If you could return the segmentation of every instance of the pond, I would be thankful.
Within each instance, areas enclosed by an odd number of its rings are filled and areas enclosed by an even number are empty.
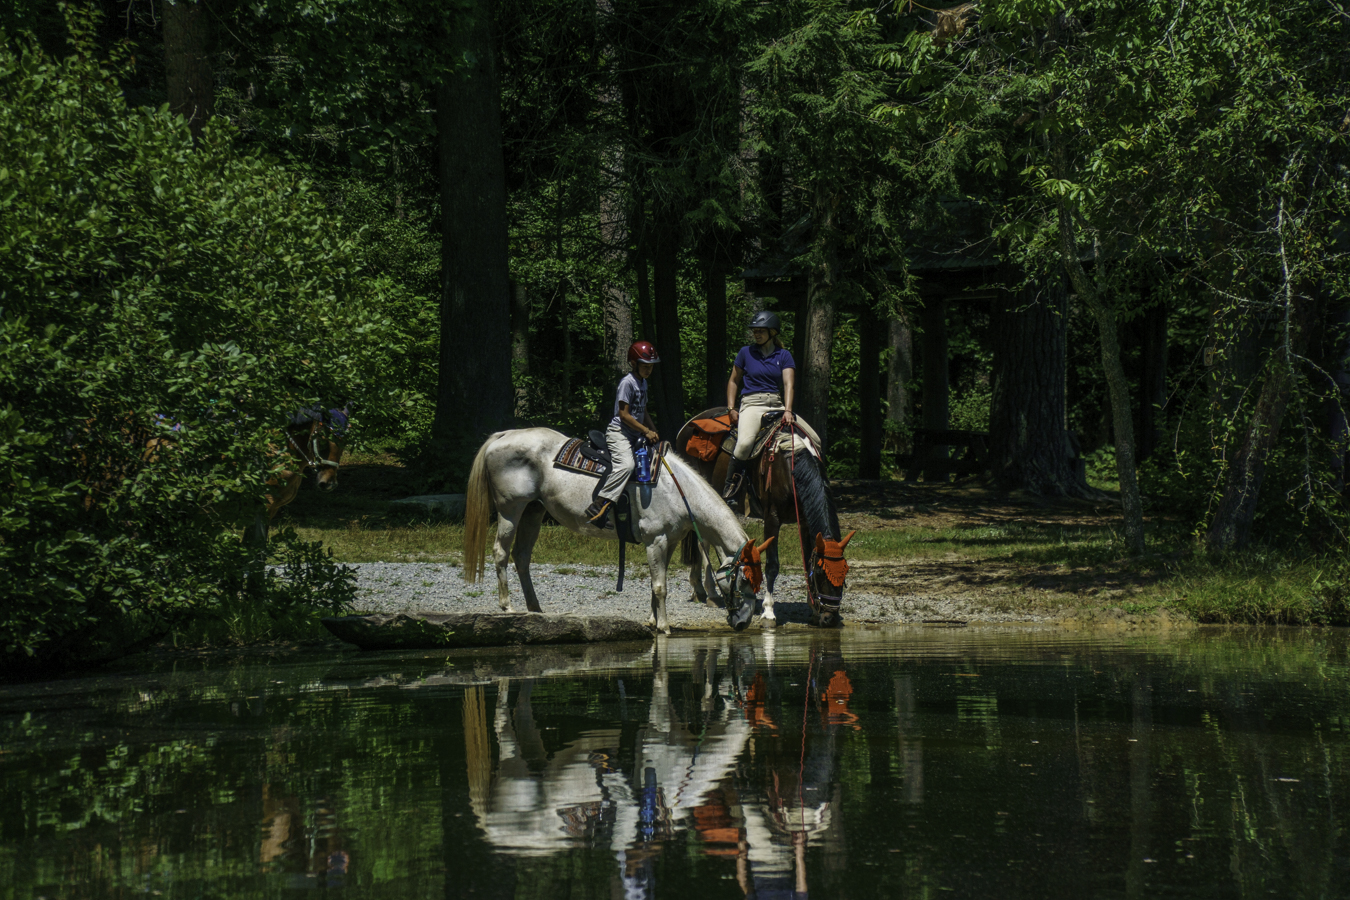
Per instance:
[[[503,651],[495,654],[364,654],[166,663],[155,672],[0,686],[0,897],[280,897],[315,890],[353,897],[624,898],[855,897],[1326,897],[1350,895],[1347,636],[1342,630],[1209,630],[1116,635],[1055,630],[852,627],[843,631],[676,636],[650,644]]]

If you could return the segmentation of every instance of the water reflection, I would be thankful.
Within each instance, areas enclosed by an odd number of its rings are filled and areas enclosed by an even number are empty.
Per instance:
[[[362,654],[305,663],[243,662],[0,688],[0,896],[280,896],[304,888],[373,896],[595,897],[980,896],[1340,896],[1349,893],[1346,640],[1343,633],[1259,631],[1106,638],[1047,633],[849,630],[842,633],[674,638],[647,645],[406,656]]]

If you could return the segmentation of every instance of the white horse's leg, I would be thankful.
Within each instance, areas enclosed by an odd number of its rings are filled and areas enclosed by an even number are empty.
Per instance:
[[[666,610],[667,574],[667,567],[670,556],[668,537],[659,534],[647,547],[647,552],[652,592],[652,614],[647,624],[661,632],[668,635],[670,631]]]
[[[542,503],[534,502],[525,508],[518,521],[512,555],[525,598],[528,611],[534,613],[542,612],[530,575],[530,562],[532,549],[539,535],[545,511]]]
[[[507,571],[519,519],[523,508],[499,511],[497,536],[493,551],[496,569],[500,609],[505,612],[514,612],[509,596]]]

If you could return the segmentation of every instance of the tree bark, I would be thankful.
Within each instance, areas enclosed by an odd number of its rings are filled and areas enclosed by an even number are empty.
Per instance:
[[[473,64],[465,71],[450,77],[438,87],[436,117],[442,241],[440,365],[433,439],[444,447],[463,439],[475,443],[509,421],[513,398],[510,371],[511,336],[505,177],[502,149],[500,105],[491,28],[493,0],[476,0],[469,22],[448,38]]]
[[[861,358],[859,362],[860,434],[859,478],[878,480],[881,476],[883,425],[881,405],[881,374],[880,360],[883,338],[881,325],[874,310],[866,309],[858,315]]]
[[[1140,395],[1138,410],[1138,461],[1142,463],[1152,455],[1159,443],[1160,429],[1158,420],[1160,411],[1166,402],[1167,336],[1167,311],[1165,306],[1156,304],[1148,308],[1138,323],[1138,332],[1141,338]]]
[[[1317,316],[1318,304],[1314,296],[1292,289],[1287,297],[1284,339],[1274,353],[1242,445],[1234,456],[1228,472],[1225,488],[1206,536],[1207,549],[1216,552],[1242,549],[1248,544],[1268,456],[1277,440],[1295,382],[1294,360],[1306,350]]]
[[[213,112],[214,78],[210,57],[211,33],[210,15],[204,0],[162,0],[163,33],[168,101],[170,112],[184,117],[195,139],[200,138],[202,128]]]
[[[659,410],[658,430],[673,435],[685,421],[685,399],[683,390],[678,288],[679,237],[678,224],[670,213],[656,213],[653,267],[655,312],[658,341],[656,345],[662,362],[656,370],[663,386],[664,409]]]
[[[1042,496],[1099,497],[1076,472],[1065,422],[1066,295],[1058,278],[1045,285],[1033,286],[1003,300],[995,318],[994,381],[989,425],[991,465],[995,483],[1003,490],[1023,489]]]
[[[892,442],[891,448],[897,452],[908,452],[909,441],[902,438],[910,421],[912,410],[912,399],[909,384],[913,376],[913,351],[912,330],[906,313],[888,319],[888,345],[890,352],[887,375],[885,423],[887,432]]]
[[[513,286],[512,303],[510,319],[512,342],[511,354],[512,358],[512,376],[515,397],[514,414],[518,419],[528,416],[528,392],[524,383],[529,375],[529,346],[530,306],[528,288],[523,282],[515,282]]]
[[[922,364],[923,368],[922,400],[923,412],[923,429],[933,431],[946,431],[950,424],[949,383],[949,347],[946,323],[946,303],[943,297],[934,297],[926,301],[922,314],[923,344]],[[921,465],[925,462],[938,462],[947,460],[950,450],[947,446],[929,444],[925,459],[916,461]],[[925,480],[939,480],[939,475],[925,471]],[[945,469],[940,476],[940,480],[947,481]]]
[[[798,360],[801,379],[797,387],[796,409],[816,431],[822,443],[822,449],[828,450],[828,404],[837,297],[840,275],[834,221],[836,198],[827,185],[818,182],[815,189],[815,203],[818,255],[809,273],[805,318],[806,332],[802,359]]]
[[[727,300],[725,270],[722,264],[714,257],[710,256],[705,264],[705,292],[707,316],[706,329],[706,386],[705,407],[719,406],[725,403],[726,384],[729,374],[727,355]]]
[[[1088,277],[1077,254],[1076,230],[1066,203],[1062,199],[1058,201],[1059,234],[1061,258],[1075,291],[1092,313],[1098,324],[1101,343],[1101,355],[1110,398],[1123,517],[1123,535],[1131,552],[1137,555],[1144,550],[1144,529],[1141,500],[1136,475],[1134,454],[1133,415],[1128,382],[1121,359],[1117,326],[1114,314]]]

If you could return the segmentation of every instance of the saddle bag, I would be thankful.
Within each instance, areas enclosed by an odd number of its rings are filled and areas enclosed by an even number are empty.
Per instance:
[[[704,461],[713,461],[718,455],[726,437],[733,429],[728,419],[712,418],[710,419],[697,419],[692,422],[693,430],[687,441],[685,449],[688,454]]]

